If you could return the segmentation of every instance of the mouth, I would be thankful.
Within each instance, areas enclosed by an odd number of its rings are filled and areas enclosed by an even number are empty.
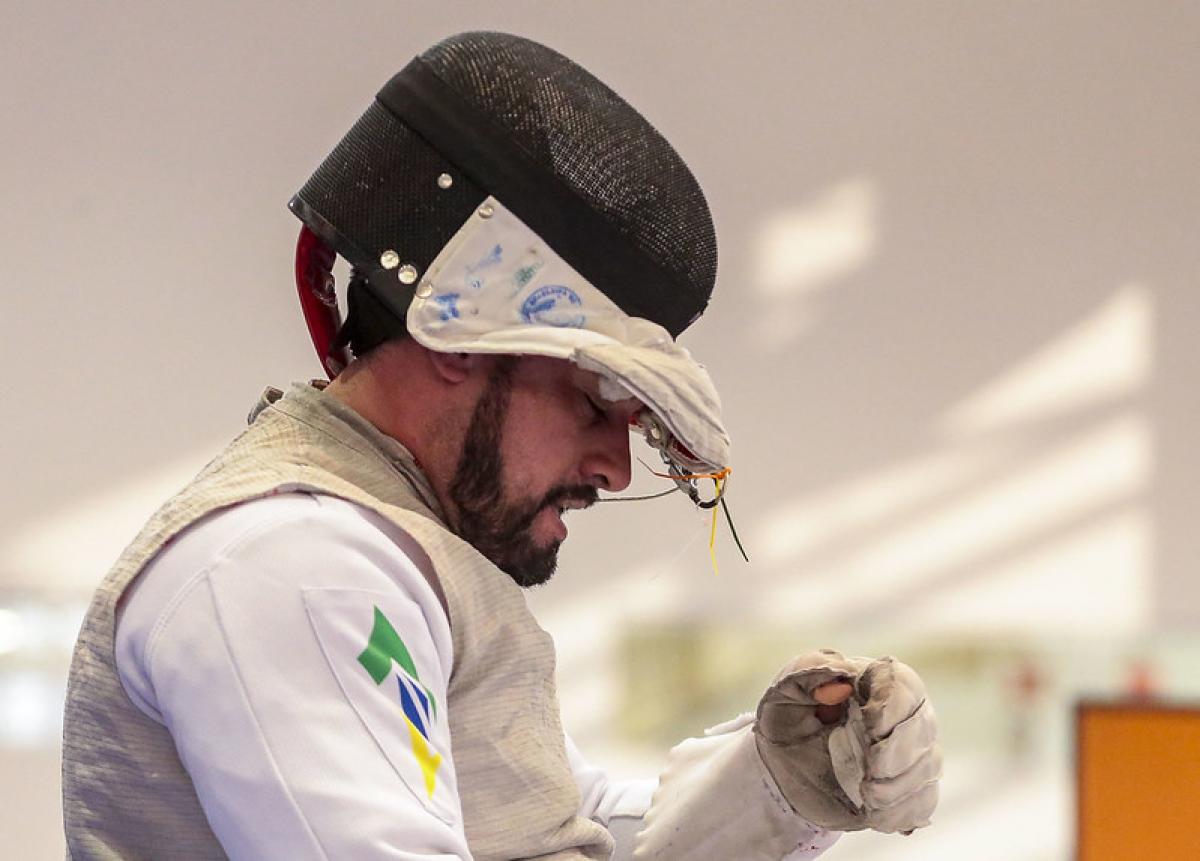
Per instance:
[[[552,504],[545,506],[542,510],[542,514],[547,521],[550,540],[558,542],[562,542],[566,538],[568,531],[565,523],[563,519],[564,514],[567,509],[559,505]]]
[[[568,531],[563,519],[567,512],[589,508],[599,499],[595,488],[585,485],[560,485],[545,495],[534,516],[535,530],[544,540],[557,543],[564,541]]]
[[[566,512],[585,509],[593,505],[593,500],[578,498],[563,498],[545,506],[543,510],[550,512],[552,522],[550,526],[554,539],[561,542],[566,538],[568,531],[564,519]]]

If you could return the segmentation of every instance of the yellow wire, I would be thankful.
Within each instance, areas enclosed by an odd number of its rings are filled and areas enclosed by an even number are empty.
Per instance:
[[[714,574],[719,576],[719,570],[715,550],[715,539],[717,527],[717,506],[714,505],[712,509],[712,521],[709,546],[711,562],[714,570]],[[713,478],[716,488],[716,495],[719,499],[721,492],[721,479],[715,477]]]

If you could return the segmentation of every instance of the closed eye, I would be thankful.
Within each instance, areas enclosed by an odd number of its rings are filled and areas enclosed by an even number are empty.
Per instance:
[[[603,408],[595,401],[591,395],[585,393],[585,397],[593,414],[593,419],[597,422],[608,421],[608,411]]]

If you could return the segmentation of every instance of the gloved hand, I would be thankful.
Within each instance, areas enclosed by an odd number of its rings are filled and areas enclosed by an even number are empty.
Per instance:
[[[928,824],[937,801],[942,758],[938,745],[936,720],[920,677],[908,666],[888,656],[879,660],[848,658],[833,650],[823,650],[794,659],[780,672],[760,702],[754,731],[759,755],[793,809],[811,823],[832,831],[872,830],[905,833]]]

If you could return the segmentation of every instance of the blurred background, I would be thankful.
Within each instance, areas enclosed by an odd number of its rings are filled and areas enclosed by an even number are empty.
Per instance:
[[[592,69],[646,114],[679,148],[709,194],[722,247],[718,287],[709,311],[682,339],[716,378],[735,445],[729,503],[752,562],[744,564],[720,523],[712,569],[708,522],[680,498],[604,505],[574,520],[557,579],[532,598],[558,645],[563,718],[585,752],[619,776],[655,774],[672,742],[750,707],[790,654],[827,645],[854,654],[898,654],[924,675],[942,720],[947,758],[943,802],[933,826],[909,838],[850,835],[827,858],[1052,860],[1072,857],[1074,834],[1073,708],[1078,697],[1200,701],[1200,558],[1199,346],[1200,198],[1200,5],[1169,2],[1018,3],[430,2],[31,2],[7,0],[0,9],[0,231],[7,324],[2,346],[8,393],[0,403],[0,825],[6,858],[62,857],[58,780],[61,701],[71,646],[90,592],[145,517],[237,431],[262,387],[320,375],[293,295],[291,258],[298,225],[284,205],[393,72],[438,37],[466,29],[503,29],[544,41]],[[641,467],[633,491],[660,487]]]

